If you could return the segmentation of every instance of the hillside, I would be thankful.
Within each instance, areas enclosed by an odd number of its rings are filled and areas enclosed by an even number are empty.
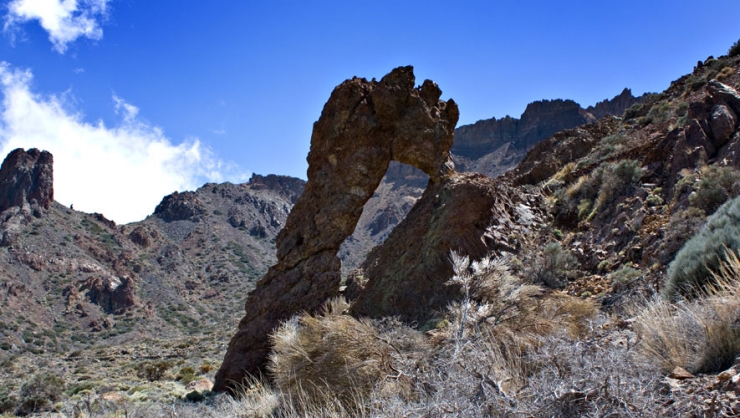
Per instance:
[[[456,170],[462,172],[477,172],[493,178],[503,174],[517,165],[534,145],[561,130],[574,128],[606,116],[621,116],[627,108],[642,101],[647,96],[633,97],[629,89],[624,89],[622,93],[585,109],[571,100],[546,100],[530,103],[519,119],[508,117],[498,119],[494,118],[455,128],[455,141],[451,151]],[[343,263],[342,270],[345,275],[360,265],[370,249],[382,243],[394,228],[406,215],[414,204],[421,196],[427,184],[428,176],[416,168],[392,161],[384,178],[373,197],[366,204],[355,232],[343,243],[340,255]]]

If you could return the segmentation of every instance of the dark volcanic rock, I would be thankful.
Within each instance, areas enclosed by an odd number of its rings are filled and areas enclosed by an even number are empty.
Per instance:
[[[625,111],[633,105],[640,102],[640,98],[634,97],[630,89],[625,88],[621,93],[610,100],[606,100],[599,102],[593,106],[589,106],[586,111],[598,119],[602,118],[608,115],[617,116],[622,115]]]
[[[498,176],[513,168],[524,158],[527,151],[543,140],[560,131],[573,128],[591,122],[609,115],[616,116],[622,115],[629,107],[644,100],[645,96],[634,97],[629,89],[624,89],[622,93],[609,100],[605,100],[585,109],[572,100],[549,100],[537,101],[529,104],[519,120],[508,116],[501,119],[492,118],[456,128],[455,143],[452,149],[453,158],[458,171],[477,172],[493,177]]]
[[[457,155],[469,158],[476,158],[493,151],[499,146],[511,141],[511,146],[515,148],[525,150],[530,148],[543,139],[559,131],[577,126],[595,120],[587,115],[577,103],[571,100],[545,100],[530,103],[519,120],[508,116],[499,120],[495,118],[479,121],[472,125],[462,126],[455,131],[455,142],[452,152]]]
[[[165,197],[159,205],[155,208],[154,215],[159,217],[166,222],[185,220],[198,221],[200,217],[205,211],[194,192],[176,192]]]
[[[314,311],[330,296],[337,294],[340,280],[340,262],[336,255],[342,242],[353,232],[366,202],[370,199],[393,160],[417,167],[429,176],[431,185],[438,184],[453,171],[449,151],[452,145],[454,128],[459,116],[456,103],[439,101],[441,92],[435,83],[427,80],[417,89],[412,67],[399,67],[378,82],[357,78],[345,81],[334,90],[319,119],[314,125],[309,156],[308,182],[303,193],[298,199],[277,239],[277,262],[258,283],[246,302],[246,314],[239,324],[239,330],[232,339],[222,366],[217,374],[214,390],[224,390],[241,382],[247,373],[255,375],[263,371],[269,350],[269,333],[282,321],[301,311]]]
[[[298,197],[302,194],[306,184],[303,180],[289,176],[273,175],[262,176],[262,175],[253,174],[248,183],[253,190],[259,190],[266,189],[276,191],[281,193],[293,203],[295,203]]]
[[[29,204],[36,214],[39,209],[48,209],[53,201],[53,156],[48,152],[33,148],[26,151],[17,148],[8,155],[0,168],[0,213],[11,207],[20,207]]]
[[[108,278],[90,277],[84,284],[81,290],[87,291],[87,295],[90,301],[98,305],[107,313],[122,313],[127,309],[136,305],[136,288],[135,283],[132,278],[125,277],[121,279],[112,279]]]

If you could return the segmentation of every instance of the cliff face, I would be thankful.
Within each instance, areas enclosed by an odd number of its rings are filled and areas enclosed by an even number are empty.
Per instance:
[[[610,100],[605,100],[585,109],[572,100],[547,100],[537,101],[529,104],[519,120],[509,116],[499,119],[494,118],[459,127],[455,132],[455,141],[452,151],[457,171],[479,172],[494,177],[502,174],[515,166],[534,145],[560,131],[595,121],[607,115],[619,116],[628,108],[642,99],[633,97],[628,88]]]

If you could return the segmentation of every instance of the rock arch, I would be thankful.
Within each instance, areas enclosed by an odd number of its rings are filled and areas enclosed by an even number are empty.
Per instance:
[[[304,191],[297,201],[276,241],[278,261],[257,284],[255,290],[250,293],[245,307],[246,313],[229,345],[224,361],[216,376],[214,390],[225,390],[242,381],[247,374],[256,375],[263,372],[269,350],[269,333],[282,321],[301,311],[315,311],[327,298],[337,294],[340,280],[340,263],[337,253],[342,242],[353,232],[365,204],[375,191],[392,160],[415,166],[430,176],[430,185],[438,184],[454,172],[450,156],[454,130],[460,114],[453,100],[440,101],[441,91],[434,82],[426,79],[420,87],[416,87],[412,66],[396,68],[378,82],[355,77],[336,87],[314,126],[308,158],[308,181]]]

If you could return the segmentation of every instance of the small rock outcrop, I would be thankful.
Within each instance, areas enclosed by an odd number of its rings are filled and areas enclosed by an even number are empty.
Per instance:
[[[356,78],[346,81],[335,88],[319,119],[314,125],[309,156],[308,181],[276,240],[278,261],[258,283],[246,302],[246,314],[240,322],[238,331],[231,341],[223,363],[216,376],[214,390],[222,391],[239,384],[247,374],[256,375],[263,372],[270,346],[269,333],[282,321],[301,311],[314,311],[329,297],[337,294],[340,280],[340,263],[337,253],[343,241],[352,234],[365,204],[372,196],[392,161],[408,164],[421,170],[429,176],[432,188],[454,172],[450,156],[454,128],[460,114],[454,101],[440,101],[441,91],[433,81],[426,80],[420,87],[415,87],[413,67],[397,67],[379,81]]]
[[[120,278],[110,278],[90,277],[83,285],[81,290],[86,291],[87,296],[91,302],[97,304],[105,313],[114,313],[119,314],[136,305],[136,286],[134,280],[128,277]]]
[[[22,207],[28,204],[36,216],[42,210],[48,209],[53,201],[53,156],[48,152],[34,148],[27,151],[20,149],[16,149],[7,156],[0,168],[0,213],[12,207]]]
[[[155,208],[154,215],[159,217],[166,222],[186,220],[197,222],[205,212],[195,193],[193,192],[176,192],[163,198],[160,204]]]

